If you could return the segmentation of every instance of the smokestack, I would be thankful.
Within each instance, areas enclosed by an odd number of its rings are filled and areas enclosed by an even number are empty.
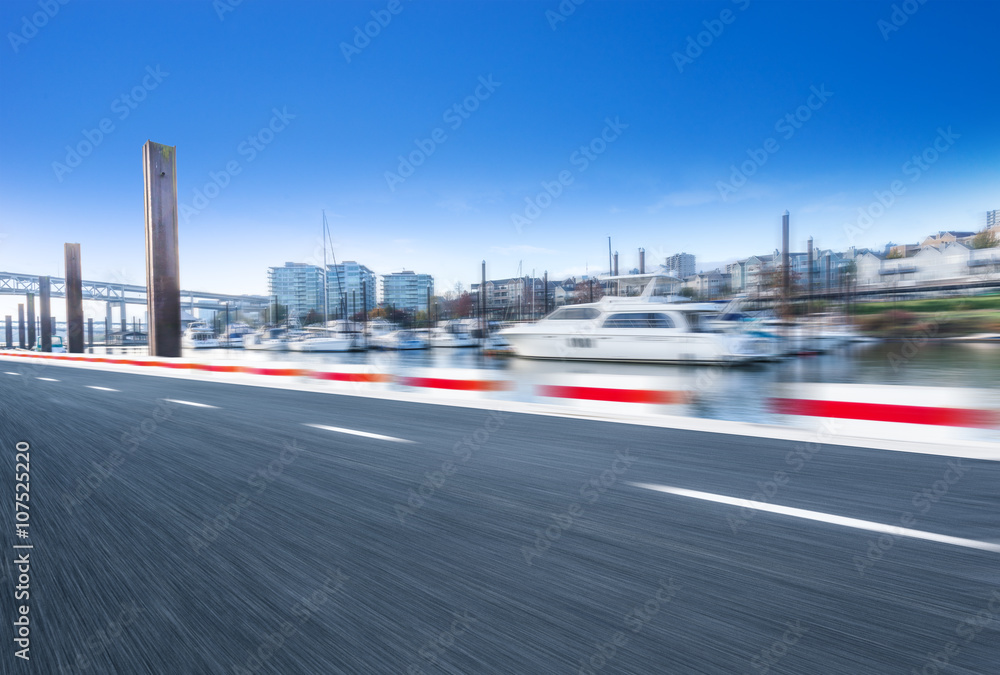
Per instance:
[[[618,276],[618,252],[616,251],[613,255],[613,276]]]
[[[782,220],[782,282],[783,298],[786,302],[789,298],[790,284],[789,255],[789,212],[786,210],[783,215]]]
[[[644,248],[639,247],[639,274],[645,274],[645,253]]]

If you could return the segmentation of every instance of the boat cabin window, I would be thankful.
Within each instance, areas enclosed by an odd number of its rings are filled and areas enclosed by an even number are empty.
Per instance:
[[[608,328],[638,328],[642,329],[655,328],[675,328],[673,320],[667,315],[662,313],[620,313],[609,316],[604,322],[603,327]]]
[[[595,308],[581,307],[564,307],[553,312],[545,318],[549,320],[587,320],[597,318],[600,314],[600,310]]]

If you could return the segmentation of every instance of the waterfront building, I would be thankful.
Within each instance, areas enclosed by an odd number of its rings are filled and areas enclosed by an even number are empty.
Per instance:
[[[391,306],[397,309],[414,313],[427,311],[428,290],[433,296],[433,277],[428,274],[421,274],[406,270],[397,273],[385,274],[381,276],[381,301],[384,306]]]
[[[328,303],[328,316],[333,317],[339,316],[345,308],[348,316],[364,311],[369,312],[375,309],[377,302],[377,277],[371,269],[354,261],[344,261],[335,265],[327,265]]]
[[[302,320],[311,312],[322,312],[323,304],[323,269],[319,266],[302,263],[286,262],[284,266],[269,267],[268,272],[268,289],[273,301],[287,309],[288,316]]]

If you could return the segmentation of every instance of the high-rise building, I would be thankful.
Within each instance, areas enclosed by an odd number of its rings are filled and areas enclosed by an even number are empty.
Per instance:
[[[996,229],[1000,228],[1000,210],[992,210],[986,212],[986,225],[987,229]]]
[[[323,272],[321,267],[302,263],[287,262],[282,267],[270,267],[268,271],[268,286],[270,294],[278,304],[287,308],[288,316],[302,319],[311,311],[322,312],[323,304]]]
[[[364,310],[369,312],[376,307],[378,289],[376,283],[376,275],[369,268],[354,261],[346,261],[333,265],[328,265],[328,315],[332,317],[340,315],[345,307],[349,317]],[[366,301],[367,307],[363,306]]]
[[[412,271],[403,271],[401,272],[382,275],[381,279],[382,287],[382,303],[386,306],[392,306],[397,309],[410,312],[427,311],[427,302],[428,288],[433,296],[433,277],[428,274],[418,274]]]
[[[678,253],[666,258],[664,266],[665,270],[675,273],[679,278],[684,279],[695,274],[695,258],[694,254]]]

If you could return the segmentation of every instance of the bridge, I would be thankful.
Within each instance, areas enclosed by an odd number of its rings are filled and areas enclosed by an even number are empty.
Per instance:
[[[182,308],[189,309],[223,310],[226,305],[247,312],[261,311],[269,305],[270,300],[267,296],[222,294],[199,291],[180,290]],[[82,300],[103,301],[110,303],[147,305],[147,287],[142,285],[82,280]],[[0,272],[0,295],[16,295],[39,294],[39,275]],[[52,298],[65,297],[65,278],[50,277],[50,290]]]

